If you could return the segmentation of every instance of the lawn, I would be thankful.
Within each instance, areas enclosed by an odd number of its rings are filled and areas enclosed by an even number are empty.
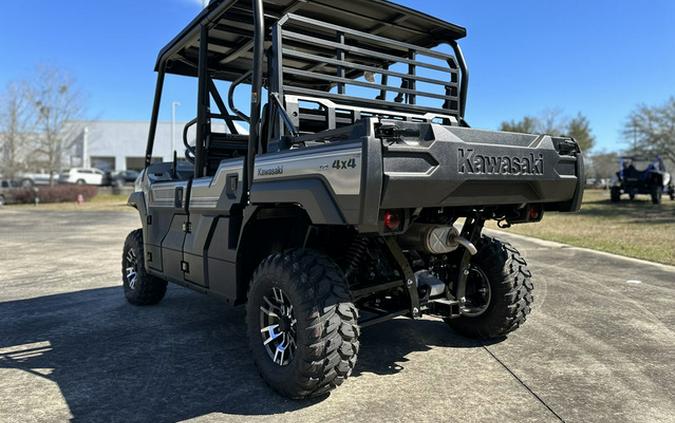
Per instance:
[[[515,225],[506,231],[515,233],[603,251],[667,264],[675,265],[675,202],[665,196],[660,205],[652,205],[649,196],[638,196],[633,202],[626,199],[617,204],[609,202],[609,191],[597,190],[586,190],[581,211],[577,214],[561,213],[545,213],[542,223]]]
[[[74,202],[50,203],[44,203],[36,206],[32,204],[26,204],[10,205],[6,206],[9,210],[22,208],[21,209],[31,208],[37,210],[54,211],[70,211],[75,210],[98,211],[133,211],[133,208],[127,206],[128,195],[99,194],[91,199],[81,204]]]

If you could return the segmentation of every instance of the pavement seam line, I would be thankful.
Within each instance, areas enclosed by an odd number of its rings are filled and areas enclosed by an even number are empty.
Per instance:
[[[561,422],[565,423],[564,419],[536,393],[520,378],[503,362],[491,351],[487,347],[486,345],[481,342],[482,348],[496,361],[505,369],[509,372],[514,379],[522,386],[536,399],[543,405]]]

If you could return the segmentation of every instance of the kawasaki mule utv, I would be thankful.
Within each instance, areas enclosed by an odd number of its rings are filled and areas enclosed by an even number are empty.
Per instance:
[[[572,212],[579,210],[584,180],[582,157],[577,143],[571,138],[472,130],[464,119],[469,73],[457,40],[465,36],[463,28],[401,6],[382,0],[215,0],[159,53],[156,69],[158,76],[144,169],[128,202],[140,213],[142,228],[131,233],[125,242],[122,269],[125,295],[129,302],[140,305],[155,304],[165,295],[167,281],[217,296],[232,304],[246,304],[248,335],[253,358],[267,384],[287,397],[302,398],[324,394],[342,383],[351,374],[358,356],[360,328],[400,316],[419,319],[426,315],[444,319],[450,327],[464,335],[479,338],[501,337],[521,326],[531,309],[533,283],[524,259],[511,245],[481,234],[486,219],[496,220],[503,226],[539,221],[546,211]],[[164,81],[167,74],[195,77],[198,84],[196,117],[184,129],[185,160],[151,164]],[[236,90],[250,89],[250,109],[236,108]],[[225,101],[216,84],[230,83]]]

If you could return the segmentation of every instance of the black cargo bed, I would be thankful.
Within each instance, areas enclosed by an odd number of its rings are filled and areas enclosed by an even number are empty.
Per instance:
[[[381,208],[452,207],[474,207],[519,204],[544,204],[544,209],[560,211],[578,211],[583,190],[583,159],[575,142],[569,138],[487,131],[468,128],[408,122],[384,122],[376,132],[382,143],[382,156],[383,176],[381,196]]]

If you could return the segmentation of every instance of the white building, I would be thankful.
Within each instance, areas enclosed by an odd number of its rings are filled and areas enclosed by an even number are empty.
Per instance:
[[[106,171],[111,170],[117,171],[129,169],[139,170],[144,167],[145,153],[150,123],[141,121],[84,121],[72,123],[80,134],[77,138],[69,156],[66,161],[70,166],[93,167]],[[172,122],[158,122],[153,151],[153,160],[172,161],[173,157],[172,145],[178,153],[179,158],[184,157],[184,148],[182,139],[185,122],[175,122],[174,140],[172,144]],[[213,131],[227,132],[226,127],[222,124],[213,123]],[[194,125],[190,129],[188,138],[193,144],[194,134]],[[244,129],[240,129],[240,133],[247,133]]]

